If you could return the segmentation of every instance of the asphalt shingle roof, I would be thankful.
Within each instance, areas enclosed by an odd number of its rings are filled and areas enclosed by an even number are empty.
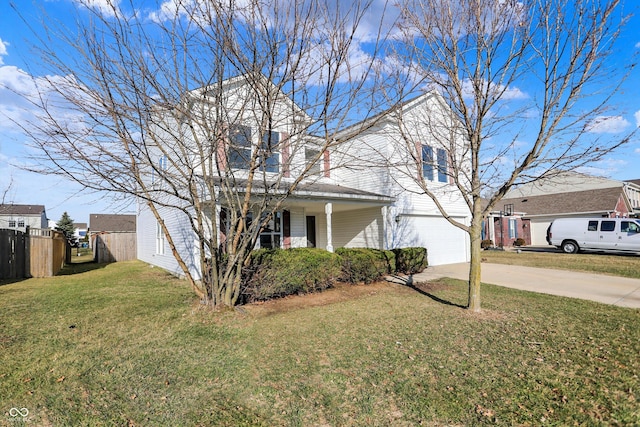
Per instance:
[[[534,196],[528,196],[515,198],[505,199],[499,202],[499,206],[506,204],[513,204],[513,211],[525,213],[526,216],[537,215],[547,215],[571,213],[580,213],[614,211],[619,200],[623,195],[623,191],[621,187],[612,187],[581,191]]]
[[[0,214],[7,215],[41,215],[45,210],[44,205],[28,205],[6,204],[0,204]]]
[[[90,214],[90,223],[89,227],[92,233],[105,231],[112,232],[136,232],[136,215],[106,214]]]

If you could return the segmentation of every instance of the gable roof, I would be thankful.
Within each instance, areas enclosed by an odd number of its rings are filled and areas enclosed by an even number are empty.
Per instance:
[[[90,214],[90,229],[92,233],[105,231],[114,232],[136,232],[136,215],[104,214]]]
[[[615,211],[617,203],[622,197],[629,208],[628,203],[621,187],[612,187],[610,188],[603,188],[574,192],[570,192],[502,199],[499,205],[506,204],[513,204],[513,212],[524,213],[526,217],[530,216],[577,213],[585,213],[610,212]]]
[[[44,205],[27,205],[5,204],[0,204],[0,215],[35,215],[39,216],[46,211]]]

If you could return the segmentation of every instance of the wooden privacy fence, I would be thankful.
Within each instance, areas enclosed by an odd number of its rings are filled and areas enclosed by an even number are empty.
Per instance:
[[[93,235],[94,261],[101,263],[107,263],[121,261],[133,260],[137,258],[136,232],[103,232]]]
[[[0,229],[0,279],[15,279],[25,277],[28,267],[28,236],[23,232],[10,229]]]
[[[65,263],[70,261],[71,253],[70,245],[62,232],[48,229],[29,229],[30,263],[29,269],[31,277],[47,277],[56,275],[61,270]]]
[[[30,228],[25,232],[8,229],[0,229],[0,279],[21,279],[27,277],[48,277],[56,275],[62,268],[66,262],[70,261],[71,249],[63,233],[54,230]]]

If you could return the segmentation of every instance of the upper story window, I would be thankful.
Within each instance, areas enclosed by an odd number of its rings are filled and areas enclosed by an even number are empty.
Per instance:
[[[307,148],[305,150],[305,163],[308,168],[310,164],[311,165],[309,169],[308,174],[311,176],[317,175],[321,175],[322,171],[322,164],[323,160],[320,156],[320,152],[321,151]]]
[[[446,183],[447,181],[448,165],[447,152],[443,149],[437,149],[437,159],[438,177],[438,181]]]
[[[252,156],[252,130],[249,126],[241,125],[232,125],[229,131],[229,150],[228,155],[230,168],[238,169],[249,169]],[[262,136],[260,143],[256,148],[258,151],[257,156],[258,166],[261,171],[276,173],[280,171],[280,155],[277,150],[280,142],[280,133],[272,131],[267,131]]]
[[[159,170],[166,170],[168,161],[167,156],[164,155],[159,158]]]
[[[422,175],[425,180],[433,181],[437,179],[438,182],[446,183],[448,175],[448,159],[446,150],[439,148],[436,151],[435,162],[434,159],[434,151],[432,147],[428,145],[422,145]],[[437,171],[437,177],[436,174],[436,169]]]
[[[276,173],[279,172],[280,159],[280,155],[277,150],[279,143],[279,138],[280,136],[278,132],[268,131],[263,134],[260,146],[260,170]]]
[[[15,228],[16,226],[16,220],[10,219],[8,222],[8,227],[11,228]]]
[[[433,151],[433,147],[426,145],[422,145],[422,175],[425,180],[433,181],[434,179]]]
[[[17,224],[18,227],[20,228],[25,227],[25,220],[23,219],[18,219]]]
[[[229,152],[228,156],[229,160],[229,166],[232,168],[243,169],[247,169],[249,165],[251,157],[251,129],[249,126],[239,125],[234,125],[230,127],[229,134]]]

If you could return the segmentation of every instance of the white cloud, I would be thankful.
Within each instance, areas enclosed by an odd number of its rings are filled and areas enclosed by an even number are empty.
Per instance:
[[[8,54],[7,46],[9,46],[9,44],[8,42],[4,42],[0,37],[0,65],[3,65],[3,56],[9,55]]]
[[[492,96],[499,96],[500,99],[504,101],[513,100],[520,100],[527,99],[530,97],[524,92],[516,87],[506,87],[503,85],[492,84],[491,88]],[[465,99],[473,99],[475,93],[473,83],[469,78],[463,82],[463,91]],[[484,80],[482,84],[485,88],[488,83]],[[486,91],[483,87],[482,92]]]
[[[636,121],[636,126],[639,127],[640,127],[640,110],[634,113],[634,117]]]
[[[630,124],[624,117],[620,116],[599,116],[586,125],[586,129],[588,132],[602,134],[600,133],[605,133],[614,134],[619,133],[625,130]]]
[[[74,2],[83,7],[96,10],[105,16],[113,17],[119,9],[120,0],[74,0]]]
[[[639,154],[640,154],[640,148],[636,148],[634,151],[634,153]]]
[[[635,44],[635,48],[640,48],[640,42],[638,42]]]

